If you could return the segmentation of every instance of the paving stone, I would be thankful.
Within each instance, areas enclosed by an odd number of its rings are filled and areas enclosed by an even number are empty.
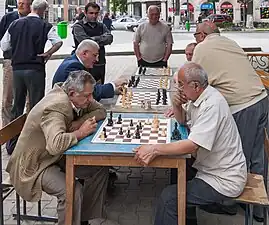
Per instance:
[[[124,224],[120,221],[125,220],[138,221],[138,217],[137,213],[131,212],[126,212],[122,213],[119,217],[119,223],[122,224]]]
[[[126,212],[132,212],[136,213],[137,212],[139,207],[140,207],[140,204],[138,203],[134,204],[136,203],[126,203],[128,204],[124,203],[122,204],[124,208],[125,213]]]
[[[122,213],[122,211],[118,212],[120,211],[115,211],[111,209],[108,210],[106,209],[105,208],[106,218],[113,221],[119,221],[119,215],[123,214]]]
[[[117,222],[110,220],[102,218],[96,218],[98,219],[94,219],[89,221],[91,225],[119,225]]]
[[[138,208],[137,209],[138,215],[141,211],[144,212],[152,212],[152,200],[148,200],[142,199],[144,200],[140,200],[140,203]]]

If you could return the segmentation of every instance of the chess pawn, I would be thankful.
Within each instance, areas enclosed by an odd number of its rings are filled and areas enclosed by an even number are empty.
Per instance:
[[[103,132],[102,130],[100,137],[101,140],[105,140],[104,130]]]
[[[145,108],[145,101],[143,99],[141,102],[141,108]]]
[[[149,119],[150,118],[148,118],[145,124],[147,125],[151,125],[151,123]]]
[[[166,129],[164,127],[162,130],[161,136],[165,137],[166,135]]]

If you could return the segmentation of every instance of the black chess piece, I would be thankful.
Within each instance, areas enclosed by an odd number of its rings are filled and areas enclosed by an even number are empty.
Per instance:
[[[119,132],[120,135],[123,135],[123,132],[122,127],[120,127]]]
[[[167,105],[167,99],[165,98],[163,98],[163,105]]]
[[[146,68],[145,66],[142,73],[144,76],[145,74],[147,69]]]
[[[131,87],[132,85],[132,80],[130,79],[128,83],[128,87]]]
[[[172,140],[180,140],[181,139],[181,135],[177,127],[178,127],[177,121],[176,123],[175,121],[174,129],[172,133],[172,138],[171,136]]]
[[[128,128],[127,132],[126,137],[129,138],[131,137],[130,130]]]
[[[139,127],[140,131],[142,128],[142,124],[143,123],[139,122]]]
[[[106,130],[102,132],[104,132],[104,138],[107,138]]]
[[[138,77],[135,82],[134,87],[137,87],[140,81],[140,77]]]
[[[110,111],[110,118],[112,121],[113,117],[113,113],[114,112]]]
[[[108,119],[107,126],[113,126],[113,120],[109,118]]]
[[[133,125],[133,120],[131,119],[130,124],[131,128]]]
[[[103,131],[106,132],[106,128],[104,126]]]
[[[122,122],[121,113],[118,117],[117,124],[121,124]]]
[[[140,139],[141,138],[138,125],[137,124],[137,128],[135,132],[135,137],[136,139]]]
[[[141,74],[143,69],[143,67],[141,65],[139,68],[138,74]]]

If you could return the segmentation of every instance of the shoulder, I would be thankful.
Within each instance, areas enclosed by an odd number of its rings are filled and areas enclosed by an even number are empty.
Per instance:
[[[159,21],[159,25],[161,28],[167,30],[165,29],[170,29],[168,25],[169,24],[164,23],[163,21]]]

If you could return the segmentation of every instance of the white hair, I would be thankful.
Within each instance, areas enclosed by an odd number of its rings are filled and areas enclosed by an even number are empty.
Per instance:
[[[95,49],[99,50],[99,46],[98,43],[92,40],[86,39],[87,40],[83,40],[78,46],[76,52],[77,53],[83,52],[83,51],[91,49]]]
[[[182,66],[182,70],[183,68],[185,78],[188,83],[192,81],[194,81],[199,83],[201,87],[207,87],[208,83],[208,76],[205,70],[199,65],[195,63],[191,62],[187,62]]]
[[[34,0],[32,3],[31,8],[32,6],[32,10],[46,9],[48,6],[48,2],[45,0]]]

